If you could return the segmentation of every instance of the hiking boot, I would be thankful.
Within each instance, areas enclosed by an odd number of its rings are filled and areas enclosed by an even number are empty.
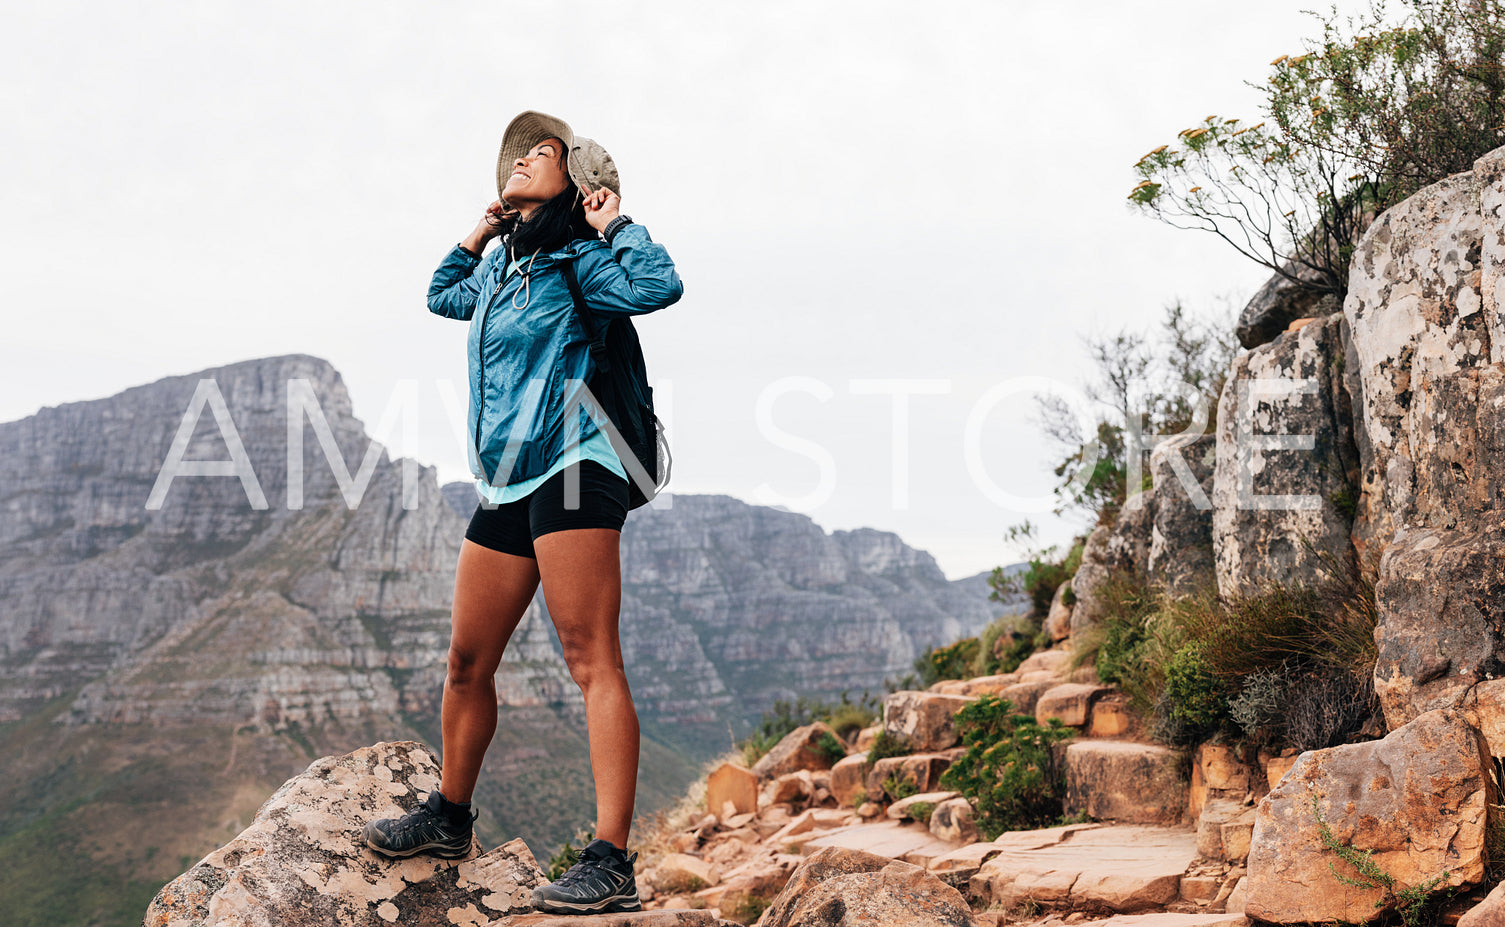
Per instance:
[[[633,873],[636,852],[630,854],[605,840],[595,838],[582,850],[578,862],[554,882],[537,888],[532,892],[531,903],[534,910],[551,913],[583,913],[634,912],[642,910]]]
[[[367,846],[378,853],[391,858],[406,858],[425,853],[447,859],[460,859],[469,855],[473,841],[473,823],[477,814],[468,810],[468,805],[460,806],[448,803],[436,788],[418,808],[400,818],[386,818],[367,823],[364,833]]]

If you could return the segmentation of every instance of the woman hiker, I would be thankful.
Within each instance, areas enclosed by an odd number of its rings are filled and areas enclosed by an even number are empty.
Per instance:
[[[619,209],[620,179],[607,152],[557,118],[529,110],[516,117],[504,132],[497,172],[499,196],[466,239],[447,254],[432,278],[427,307],[437,315],[469,321],[470,462],[482,498],[466,530],[457,565],[448,666],[442,702],[443,765],[441,783],[416,810],[400,818],[373,821],[364,833],[371,849],[397,859],[423,853],[462,859],[472,846],[472,793],[498,718],[494,676],[504,651],[540,583],[572,677],[582,690],[597,806],[596,835],[567,874],[533,893],[533,907],[558,914],[640,910],[631,855],[626,850],[634,803],[640,728],[624,671],[617,628],[621,586],[619,542],[629,503],[627,473],[608,438],[583,407],[582,391],[596,368],[561,265],[570,258],[590,312],[601,320],[643,314],[674,304],[682,295],[682,284],[667,251]],[[505,244],[482,257],[489,242],[500,236]]]

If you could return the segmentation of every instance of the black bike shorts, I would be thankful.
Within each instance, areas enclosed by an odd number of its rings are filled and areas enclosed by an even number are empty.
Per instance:
[[[533,540],[548,532],[581,528],[608,528],[620,531],[625,523],[629,498],[627,481],[596,461],[587,459],[570,465],[546,480],[530,494],[522,498],[488,508],[484,503],[478,504],[465,534],[466,539],[492,550],[536,559]],[[578,508],[565,508],[564,481],[571,471],[578,471],[580,490]]]

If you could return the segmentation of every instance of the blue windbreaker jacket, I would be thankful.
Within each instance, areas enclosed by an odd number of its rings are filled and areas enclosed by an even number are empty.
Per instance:
[[[530,269],[525,258],[509,272],[504,248],[497,246],[479,261],[456,244],[435,271],[428,293],[428,308],[437,315],[471,322],[467,346],[469,370],[469,459],[472,475],[500,487],[542,475],[571,443],[589,438],[598,428],[582,404],[582,394],[595,369],[585,331],[578,317],[559,262],[573,253],[576,273],[589,308],[601,320],[645,314],[676,303],[684,290],[673,263],[663,246],[653,241],[644,227],[633,222],[618,230],[612,242],[578,240],[555,252],[536,255]],[[578,430],[572,429],[567,417],[573,410]]]

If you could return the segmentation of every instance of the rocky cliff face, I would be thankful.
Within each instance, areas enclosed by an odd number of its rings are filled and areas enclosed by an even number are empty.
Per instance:
[[[0,812],[0,856],[47,807],[65,807],[83,782],[114,774],[145,783],[151,764],[178,764],[162,792],[120,802],[160,801],[171,810],[175,788],[263,792],[319,753],[352,749],[382,738],[437,740],[455,562],[465,527],[463,486],[447,500],[430,471],[375,451],[365,491],[353,509],[322,448],[317,420],[303,427],[301,508],[287,457],[289,383],[306,382],[347,472],[358,474],[370,444],[337,371],[321,359],[296,355],[253,361],[159,381],[104,400],[66,404],[0,427],[0,720],[0,745],[11,758],[0,769],[41,796],[42,807]],[[886,677],[904,673],[924,647],[975,632],[1004,608],[988,601],[985,576],[949,583],[930,558],[888,533],[864,529],[827,533],[806,517],[716,496],[678,496],[672,509],[633,511],[623,539],[623,633],[627,664],[645,726],[643,808],[677,795],[693,773],[694,758],[725,746],[729,726],[741,734],[776,698],[880,688]],[[524,618],[497,677],[503,724],[482,789],[483,833],[527,836],[542,852],[588,819],[590,796],[578,692],[562,663],[540,595]],[[178,476],[167,488],[158,478],[178,439],[183,461],[243,461],[240,476]],[[175,869],[139,859],[127,865],[145,879],[170,877]],[[165,488],[160,508],[146,502]]]

